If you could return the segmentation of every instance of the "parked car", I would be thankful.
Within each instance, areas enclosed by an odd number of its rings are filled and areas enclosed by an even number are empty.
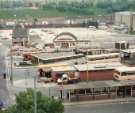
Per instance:
[[[20,62],[19,65],[32,65],[31,61],[22,61],[24,62]]]
[[[66,74],[63,74],[62,78],[59,78],[57,81],[57,82],[59,85],[62,84],[69,84],[76,83],[80,81],[80,76],[79,78],[78,72],[76,72],[74,77],[70,77]]]

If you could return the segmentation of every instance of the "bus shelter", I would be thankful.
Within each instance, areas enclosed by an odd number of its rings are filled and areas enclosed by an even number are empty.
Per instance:
[[[113,81],[98,81],[86,82],[82,82],[75,84],[67,85],[63,85],[62,89],[59,91],[64,90],[68,91],[67,92],[67,99],[70,101],[78,101],[95,100],[107,99],[122,98],[131,96],[135,96],[135,81],[127,80],[129,81],[115,81],[111,80]]]

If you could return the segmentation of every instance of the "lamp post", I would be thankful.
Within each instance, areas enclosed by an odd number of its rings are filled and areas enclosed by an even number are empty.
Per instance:
[[[86,52],[87,73],[86,73],[86,76],[87,76],[87,84],[89,80],[88,80],[89,79],[89,72],[88,72],[88,47],[87,47],[87,51]],[[87,30],[87,39],[89,37],[89,35]],[[88,29],[89,30],[89,29]]]
[[[89,77],[88,66],[88,49],[87,52],[86,58],[87,66],[87,74],[86,72],[87,80],[87,84],[89,80],[88,81]]]
[[[10,55],[10,64],[11,62],[10,69],[11,73],[10,74],[10,78],[11,84],[13,87],[14,82],[13,81],[13,51],[12,53],[13,45],[13,35],[15,34],[12,34],[11,42]],[[13,28],[13,33],[15,29],[15,25]],[[16,17],[16,15],[14,15],[12,16]]]
[[[11,60],[10,64],[11,62],[10,69],[11,73],[10,74],[10,79],[12,87],[13,85],[13,59],[12,46],[13,42],[13,38],[12,36],[11,43],[10,56],[10,62]]]
[[[37,90],[36,83],[37,79],[35,75],[34,78],[34,113],[37,113]]]
[[[33,88],[33,92],[34,96],[33,98],[33,102],[34,110],[33,108],[34,113],[37,113],[37,83],[36,85],[37,79],[37,74],[34,74],[34,76],[32,76],[33,80],[34,87]],[[32,72],[28,69],[30,68],[21,68],[24,69],[27,71],[27,76],[30,76],[30,72]],[[26,80],[26,79],[25,78],[25,80]],[[25,100],[24,99],[24,101],[25,101]]]

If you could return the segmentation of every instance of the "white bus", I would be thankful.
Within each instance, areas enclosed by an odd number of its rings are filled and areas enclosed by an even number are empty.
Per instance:
[[[119,67],[115,69],[114,74],[113,76],[115,80],[120,80],[118,81],[125,80],[135,80],[135,67],[130,67],[122,66],[124,67]]]
[[[119,62],[120,58],[120,54],[118,53],[110,53],[106,54],[94,55],[88,55],[87,58],[88,62],[91,63],[96,63],[109,62]]]

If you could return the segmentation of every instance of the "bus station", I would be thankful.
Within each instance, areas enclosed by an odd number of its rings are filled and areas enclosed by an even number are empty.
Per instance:
[[[68,101],[81,101],[96,100],[113,99],[120,98],[131,97],[135,97],[135,81],[131,80],[125,81],[116,81],[110,80],[112,81],[108,80],[110,81],[95,81],[81,82],[76,84],[64,85],[63,84],[62,88],[58,88],[61,86],[56,87],[61,91],[61,90],[63,91],[67,91],[67,97]]]

